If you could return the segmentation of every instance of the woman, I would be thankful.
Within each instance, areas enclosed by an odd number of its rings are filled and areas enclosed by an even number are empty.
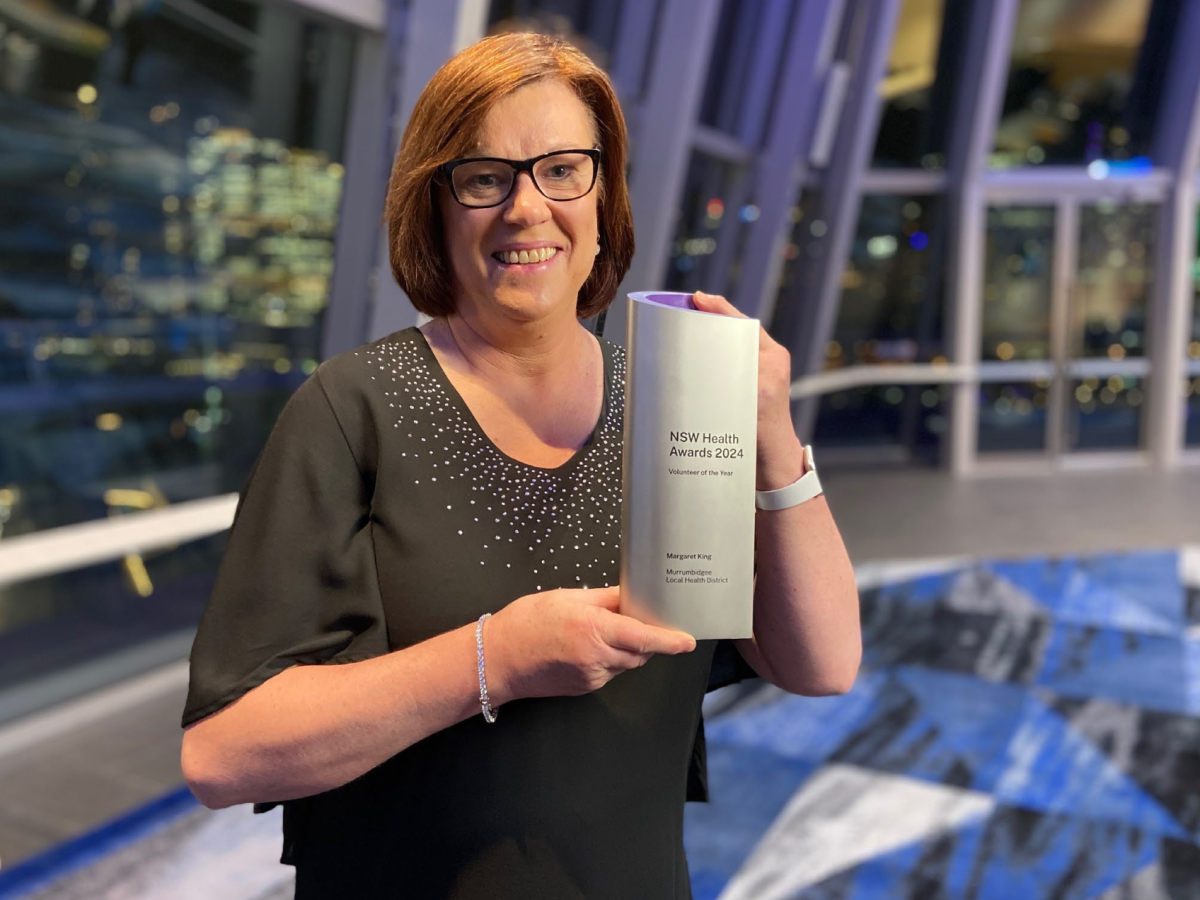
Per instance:
[[[243,494],[224,563],[193,649],[182,763],[189,785],[208,806],[285,801],[283,859],[297,868],[297,897],[534,898],[686,898],[690,893],[682,840],[683,802],[716,644],[617,614],[623,354],[579,324],[609,304],[633,254],[632,228],[624,182],[626,128],[605,74],[569,45],[543,36],[511,34],[488,39],[456,56],[432,79],[414,110],[392,174],[386,213],[394,275],[429,321],[328,361],[298,390],[277,424]],[[794,692],[846,691],[859,664],[858,614],[852,572],[823,498],[759,516],[755,639],[738,643],[739,652],[759,674]],[[803,473],[804,458],[788,417],[788,354],[762,335],[757,486],[764,491],[791,484]],[[696,295],[702,309],[737,315],[722,298]]]

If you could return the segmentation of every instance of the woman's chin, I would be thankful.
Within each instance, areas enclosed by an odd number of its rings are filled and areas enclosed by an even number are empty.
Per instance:
[[[550,296],[547,292],[516,289],[506,289],[502,287],[494,293],[492,302],[509,316],[524,321],[535,321],[552,314],[567,302],[574,308],[574,297],[569,302],[563,296]]]

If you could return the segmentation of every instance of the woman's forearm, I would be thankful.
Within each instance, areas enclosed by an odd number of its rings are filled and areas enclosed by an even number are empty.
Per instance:
[[[798,694],[820,695],[846,692],[854,682],[862,652],[858,597],[852,565],[825,498],[821,495],[800,505],[776,511],[756,512],[757,573],[754,602],[754,639],[737,642],[741,653],[761,675],[779,686]],[[759,450],[758,490],[771,490],[791,483],[803,473],[803,455],[799,440]]]
[[[273,677],[223,709],[186,729],[181,762],[186,781],[204,805],[217,809],[239,803],[286,800],[315,794],[347,783],[424,738],[480,713],[474,623],[405,649],[356,663],[294,666]],[[495,706],[506,698],[493,696]]]

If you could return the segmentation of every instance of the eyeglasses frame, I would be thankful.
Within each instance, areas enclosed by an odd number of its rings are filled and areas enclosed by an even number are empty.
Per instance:
[[[440,165],[437,171],[444,177],[454,199],[462,206],[469,209],[485,209],[498,207],[508,201],[516,187],[521,172],[527,172],[533,185],[546,199],[558,202],[570,202],[588,195],[595,187],[600,169],[601,153],[600,148],[582,149],[573,148],[554,151],[523,160],[515,160],[497,157],[473,157],[456,159]],[[514,170],[514,176],[507,194],[496,203],[480,206],[464,203],[458,195],[454,186],[453,173],[454,169],[463,164],[477,162],[499,162],[507,164]],[[550,197],[542,189],[533,173],[534,164],[550,157],[571,153],[582,154],[591,158],[593,162],[593,175],[590,185],[581,195],[567,199]]]

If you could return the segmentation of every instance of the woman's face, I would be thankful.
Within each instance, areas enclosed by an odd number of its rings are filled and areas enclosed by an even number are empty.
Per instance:
[[[509,198],[499,206],[475,210],[458,204],[446,186],[440,188],[446,247],[455,280],[458,312],[497,313],[526,322],[569,308],[573,317],[577,296],[595,261],[598,236],[598,186],[585,196],[569,201],[554,201],[540,194],[527,173],[520,173]],[[589,110],[566,84],[547,80],[524,86],[503,99],[488,113],[472,155],[522,160],[558,150],[591,148],[598,145]],[[507,264],[495,256],[502,251],[554,247],[557,252],[545,262]]]

